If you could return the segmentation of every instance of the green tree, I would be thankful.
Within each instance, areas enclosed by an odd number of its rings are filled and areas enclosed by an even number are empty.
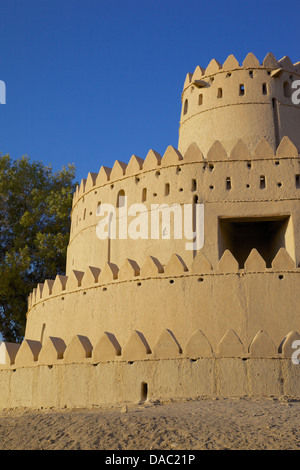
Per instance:
[[[13,161],[9,155],[0,156],[0,332],[4,340],[17,342],[22,340],[25,330],[28,296],[39,282],[43,282],[48,278],[54,278],[56,274],[65,274],[66,252],[69,238],[70,220],[73,193],[76,187],[74,166],[63,167],[61,171],[53,172],[51,167],[44,166],[41,162],[31,161],[25,156]]]

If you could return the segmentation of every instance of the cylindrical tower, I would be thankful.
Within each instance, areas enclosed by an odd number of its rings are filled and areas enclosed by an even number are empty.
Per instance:
[[[238,140],[242,139],[252,152],[261,138],[265,138],[275,151],[284,136],[288,136],[300,151],[300,105],[294,104],[292,98],[293,92],[292,83],[300,78],[300,63],[293,64],[289,58],[285,57],[278,62],[270,52],[265,58],[261,66],[258,60],[253,54],[249,53],[241,66],[233,55],[229,56],[223,65],[213,59],[205,70],[198,66],[193,74],[187,74],[182,95],[182,109],[179,133],[179,140],[178,149],[183,155],[192,142],[196,143],[205,155],[213,143],[217,140],[221,141],[226,151],[230,152]]]
[[[58,396],[57,403],[74,405],[73,389],[78,390],[80,406],[108,401],[115,396],[128,402],[135,386],[145,400],[145,388],[157,398],[174,396],[180,391],[182,397],[201,396],[202,385],[209,382],[213,386],[204,396],[222,389],[226,377],[231,395],[253,396],[255,382],[265,396],[268,389],[271,396],[289,394],[293,388],[299,397],[299,378],[290,386],[288,370],[293,378],[297,376],[290,366],[291,345],[294,338],[299,339],[300,299],[299,283],[300,269],[300,217],[299,206],[300,184],[300,106],[293,103],[291,83],[299,77],[299,67],[286,58],[278,62],[269,53],[261,66],[252,54],[248,54],[241,68],[232,55],[221,67],[214,59],[204,72],[198,67],[193,76],[188,75],[184,88],[179,150],[169,145],[162,156],[150,149],[145,160],[133,155],[127,164],[116,160],[111,168],[101,167],[99,173],[89,173],[74,193],[66,273],[40,283],[29,296],[25,340],[18,351],[13,367],[17,369],[0,389],[9,391],[19,406],[19,391],[15,389],[24,378],[32,387],[33,401],[37,396],[36,387],[42,379],[40,404],[44,406],[51,394]],[[36,375],[17,370],[29,364]],[[98,393],[98,383],[105,391]]]

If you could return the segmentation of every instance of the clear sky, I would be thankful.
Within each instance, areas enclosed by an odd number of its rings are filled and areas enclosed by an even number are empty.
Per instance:
[[[206,67],[213,57],[222,63],[232,52],[241,63],[248,52],[253,52],[261,62],[270,50],[278,60],[287,54],[294,63],[300,60],[299,34],[300,0],[231,0],[223,1],[177,0],[0,0],[0,79],[6,83],[6,105],[0,105],[0,152],[16,158],[26,154],[33,160],[40,160],[56,169],[73,162],[77,169],[77,181],[85,178],[89,171],[98,172],[101,165],[112,166],[116,159],[128,162],[132,154],[145,158],[150,147],[162,154],[169,144],[177,147],[181,104],[180,97],[186,73],[193,72],[197,65]]]

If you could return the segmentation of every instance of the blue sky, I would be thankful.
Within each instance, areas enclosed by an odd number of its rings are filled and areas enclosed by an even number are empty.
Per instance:
[[[287,54],[294,63],[300,60],[299,29],[300,1],[259,0],[234,0],[207,2],[188,0],[0,0],[0,79],[6,83],[6,105],[0,105],[0,152],[16,159],[25,154],[33,160],[40,160],[56,170],[69,163],[75,163],[78,181],[87,176],[89,171],[98,172],[101,165],[112,166],[116,159],[128,162],[132,154],[145,158],[150,147],[162,154],[169,144],[177,147],[179,122],[181,106],[180,97],[186,73],[193,72],[197,65],[206,67],[213,57],[222,63],[232,52],[241,63],[248,52],[253,52],[261,62],[270,50],[278,60]]]

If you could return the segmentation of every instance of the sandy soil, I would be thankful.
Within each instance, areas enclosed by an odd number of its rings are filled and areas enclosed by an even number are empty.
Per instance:
[[[67,410],[8,410],[0,412],[0,450],[167,450],[201,450],[206,449],[225,450],[288,450],[300,448],[300,432],[299,427],[300,401],[284,399],[279,400],[275,399],[203,399],[196,401],[161,403],[148,403],[124,407]]]

